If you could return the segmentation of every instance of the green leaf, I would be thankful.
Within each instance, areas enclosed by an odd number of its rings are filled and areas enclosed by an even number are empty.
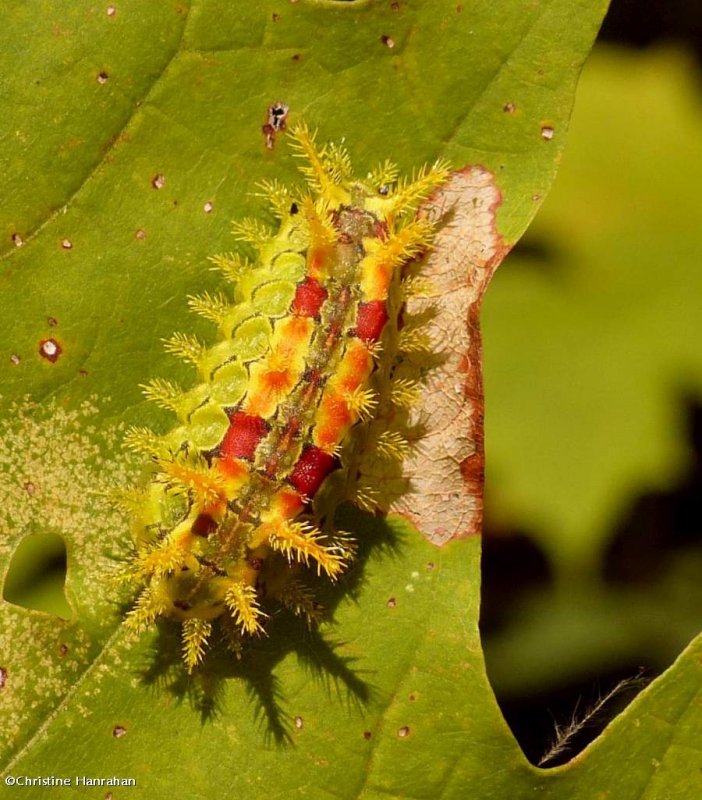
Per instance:
[[[190,682],[184,676],[169,625],[154,639],[130,640],[120,623],[131,591],[113,579],[128,549],[129,522],[107,502],[114,489],[130,485],[135,472],[118,445],[126,424],[167,426],[167,416],[146,406],[137,387],[153,376],[188,382],[193,377],[162,352],[160,340],[183,328],[206,338],[207,327],[188,316],[186,296],[219,288],[206,257],[232,248],[229,220],[262,214],[255,182],[293,179],[296,170],[282,134],[268,150],[262,129],[270,104],[282,101],[326,139],[346,140],[359,173],[392,156],[406,173],[443,155],[456,165],[479,164],[493,175],[502,196],[496,224],[507,246],[521,234],[552,181],[564,142],[577,76],[606,4],[551,0],[516,9],[513,3],[388,2],[262,2],[234,8],[230,2],[61,3],[36,0],[4,9],[0,58],[6,109],[0,194],[9,199],[0,210],[1,357],[5,360],[0,465],[2,477],[0,576],[22,538],[38,532],[61,535],[69,554],[66,594],[74,613],[69,620],[0,603],[2,776],[133,777],[149,796],[203,798],[224,787],[233,796],[365,797],[514,796],[551,783],[526,764],[500,716],[484,674],[478,633],[479,543],[475,537],[435,548],[397,518],[372,522],[353,514],[348,524],[364,539],[363,553],[353,574],[325,599],[335,618],[317,634],[299,630],[283,619],[238,662],[217,656]],[[50,789],[53,796],[95,797],[94,786]],[[46,785],[23,788],[27,798],[48,796]]]

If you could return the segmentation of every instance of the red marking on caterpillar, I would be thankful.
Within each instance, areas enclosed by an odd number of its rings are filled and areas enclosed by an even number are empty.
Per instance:
[[[356,335],[365,342],[374,342],[379,340],[388,317],[386,305],[383,301],[369,301],[371,302],[359,304],[356,320]]]
[[[307,581],[339,578],[354,554],[347,535],[319,528],[317,505],[319,491],[332,471],[340,475],[338,500],[351,499],[367,511],[387,508],[380,486],[366,487],[362,445],[372,455],[376,441],[383,458],[399,461],[408,445],[395,423],[394,397],[406,404],[410,392],[405,378],[393,395],[393,374],[402,357],[399,347],[404,278],[413,259],[430,245],[434,227],[430,221],[414,217],[417,206],[449,175],[445,163],[419,171],[414,182],[396,181],[396,170],[388,161],[362,181],[353,177],[347,152],[335,143],[318,150],[308,130],[300,125],[290,135],[293,146],[304,159],[305,191],[262,183],[281,222],[279,231],[267,240],[257,220],[235,224],[236,236],[257,248],[259,255],[251,265],[238,256],[217,256],[212,260],[235,286],[231,300],[223,294],[192,297],[190,306],[217,326],[217,340],[210,346],[187,334],[173,334],[166,349],[196,366],[200,383],[185,391],[157,378],[144,388],[148,397],[177,414],[179,423],[163,437],[142,428],[129,431],[127,445],[148,457],[152,472],[134,519],[136,554],[131,572],[144,586],[129,616],[129,624],[139,631],[163,616],[182,622],[184,659],[190,671],[200,662],[215,625],[236,653],[247,636],[263,634],[271,610],[281,606],[314,622],[320,614]],[[288,107],[278,103],[269,109],[270,136],[285,128]],[[373,419],[381,406],[386,417]]]
[[[249,460],[253,459],[257,446],[268,431],[268,424],[262,418],[237,411],[230,417],[230,423],[221,445],[220,454],[222,458],[239,458]]]
[[[335,457],[312,444],[306,448],[295,465],[289,478],[290,482],[300,494],[310,499],[314,497],[325,478],[337,465]]]
[[[301,283],[297,287],[292,307],[293,313],[302,316],[318,318],[321,307],[328,296],[327,290],[314,278],[308,277]]]

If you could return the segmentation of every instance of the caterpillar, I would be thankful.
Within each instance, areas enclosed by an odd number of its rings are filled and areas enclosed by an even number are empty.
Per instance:
[[[275,234],[256,219],[234,223],[234,233],[244,251],[210,258],[232,289],[189,297],[189,306],[217,326],[217,342],[209,346],[188,333],[176,333],[165,342],[166,350],[194,365],[199,382],[187,391],[160,377],[142,387],[147,398],[175,413],[179,422],[164,436],[139,426],[127,431],[125,446],[148,458],[146,487],[132,494],[133,555],[128,570],[142,588],[126,619],[131,629],[141,632],[164,616],[182,623],[182,654],[189,673],[201,662],[215,627],[238,656],[247,637],[265,634],[266,619],[280,606],[314,623],[320,614],[310,582],[316,574],[336,581],[353,558],[355,545],[351,535],[333,530],[322,500],[331,479],[365,511],[383,509],[382,490],[364,483],[359,436],[375,457],[401,462],[409,443],[391,419],[415,400],[418,387],[408,378],[393,377],[404,353],[422,351],[422,332],[402,323],[402,304],[407,292],[420,286],[410,267],[431,244],[435,223],[416,213],[420,203],[448,178],[449,166],[441,160],[406,180],[398,179],[398,169],[388,160],[362,180],[354,178],[348,151],[339,144],[316,145],[316,136],[300,123],[288,135],[307,185],[300,191],[270,180],[259,184],[279,224]]]

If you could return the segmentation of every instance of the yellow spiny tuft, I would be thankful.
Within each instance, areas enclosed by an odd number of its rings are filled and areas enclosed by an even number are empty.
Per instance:
[[[188,303],[191,310],[203,317],[221,326],[231,313],[231,305],[224,295],[220,293],[212,295],[208,292],[198,295],[192,295],[188,296]]]
[[[301,205],[302,215],[307,225],[310,247],[316,250],[330,249],[336,242],[337,234],[330,217],[329,203],[324,200],[315,202],[309,195],[302,198]]]
[[[318,151],[315,142],[315,135],[302,123],[293,128],[290,134],[295,156],[305,159],[305,164],[299,168],[312,189],[317,191],[335,207],[350,202],[350,193],[339,184],[338,155],[329,159],[327,150]]]
[[[344,398],[349,409],[357,414],[360,420],[369,419],[377,405],[378,401],[375,391],[371,388],[365,389],[358,387],[353,391],[345,394]]]
[[[436,290],[431,281],[421,276],[411,275],[402,281],[402,297],[406,300],[410,298],[430,298],[437,294]]]
[[[408,353],[428,353],[432,351],[431,341],[426,331],[419,328],[405,327],[400,331],[398,339],[398,348],[401,352]]]
[[[195,336],[188,334],[177,332],[169,338],[164,340],[164,348],[167,352],[193,364],[194,366],[199,367],[207,351],[206,346]]]
[[[183,389],[172,382],[161,378],[157,378],[150,381],[146,384],[141,384],[140,387],[143,391],[144,395],[147,399],[156,403],[165,409],[177,412],[180,409],[184,395]]]
[[[170,458],[161,458],[156,461],[160,472],[167,477],[167,482],[187,491],[193,495],[193,499],[202,507],[206,507],[220,503],[226,500],[227,494],[227,487],[226,480],[219,471],[210,468],[205,459],[201,458],[186,457],[180,455]]]
[[[183,655],[188,672],[191,673],[202,659],[204,655],[206,645],[212,629],[212,623],[207,620],[196,618],[193,618],[183,621],[182,641]]]
[[[136,633],[142,633],[155,622],[158,616],[166,611],[166,605],[165,601],[158,599],[156,595],[149,586],[141,592],[137,598],[133,607],[128,613],[126,617],[126,625]]]
[[[259,634],[263,632],[261,620],[267,617],[260,607],[256,591],[253,586],[239,582],[235,582],[227,589],[224,599],[227,606],[231,612],[233,620],[240,628],[242,633]]]
[[[290,207],[293,201],[293,198],[289,189],[284,185],[275,180],[263,180],[256,184],[261,191],[258,195],[264,197],[270,204],[276,217],[283,219],[287,218],[290,213]]]
[[[323,161],[326,169],[332,179],[336,183],[340,183],[349,180],[352,176],[352,169],[351,160],[348,151],[344,145],[333,142],[329,142],[322,150]]]
[[[134,574],[141,577],[159,577],[180,570],[189,554],[182,535],[176,535],[175,531],[155,545],[143,547],[137,555],[134,564]]]
[[[368,174],[367,179],[368,184],[374,189],[382,193],[381,189],[387,194],[391,185],[396,181],[399,173],[397,165],[387,159]]]
[[[248,244],[257,249],[268,242],[272,237],[272,232],[268,227],[256,219],[250,218],[246,218],[233,222],[232,230],[237,240]]]
[[[355,492],[354,500],[355,504],[361,509],[370,513],[375,512],[379,507],[379,491],[374,485],[358,485]]]
[[[381,433],[376,442],[376,449],[379,456],[385,459],[394,460],[400,460],[404,458],[409,454],[410,446],[408,440],[397,431],[392,431],[386,430]]]
[[[161,453],[164,449],[163,439],[147,427],[141,427],[133,426],[126,430],[123,441],[125,447],[135,453],[148,457]]]
[[[390,400],[396,406],[407,409],[411,409],[418,401],[420,397],[421,388],[417,382],[409,379],[397,379],[392,383],[390,393]]]
[[[243,273],[251,268],[251,262],[241,255],[232,253],[227,253],[219,255],[211,256],[207,259],[214,265],[211,269],[221,272],[230,283],[235,284],[239,281]]]
[[[423,166],[412,178],[401,181],[387,196],[375,198],[369,202],[369,207],[378,212],[390,225],[398,215],[404,215],[414,212],[417,206],[430,195],[432,191],[446,181],[450,173],[450,167],[447,161],[439,160],[430,168]]]
[[[286,522],[270,535],[269,540],[271,547],[285,555],[289,561],[297,560],[309,565],[310,558],[316,561],[318,575],[323,571],[333,579],[337,577],[343,570],[346,564],[346,553],[337,545],[329,546],[319,540],[323,538],[321,531],[305,523],[295,522],[290,523]]]

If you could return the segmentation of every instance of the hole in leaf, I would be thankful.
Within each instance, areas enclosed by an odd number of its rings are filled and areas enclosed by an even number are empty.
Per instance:
[[[47,612],[68,620],[72,615],[72,611],[66,599],[64,591],[67,566],[66,547],[62,536],[52,534],[32,534],[25,537],[16,548],[9,565],[3,588],[3,599],[10,603],[25,608]]]

